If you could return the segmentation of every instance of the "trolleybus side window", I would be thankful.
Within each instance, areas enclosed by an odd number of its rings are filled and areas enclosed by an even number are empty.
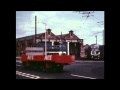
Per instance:
[[[66,54],[65,47],[64,45],[56,45],[54,46],[49,46],[47,49],[48,54],[59,55],[65,55]]]

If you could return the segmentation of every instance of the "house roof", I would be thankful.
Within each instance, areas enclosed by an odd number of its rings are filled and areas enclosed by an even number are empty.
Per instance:
[[[35,35],[29,35],[31,36],[26,36],[15,39],[21,41],[26,39],[27,40],[33,39],[35,36]],[[40,34],[36,34],[36,37],[40,37],[42,35],[46,33],[38,33]]]
[[[66,35],[68,34],[62,34],[62,40]],[[56,35],[57,37],[61,39],[61,35]]]
[[[16,41],[20,40],[18,41],[29,40],[30,40],[35,38],[35,35],[28,35],[30,36],[26,36],[18,38],[17,37]],[[46,33],[38,33],[40,34],[36,34],[36,38],[38,38],[45,34]],[[63,40],[65,36],[70,35],[68,34],[62,34],[62,38]],[[61,39],[61,34],[59,35],[54,35],[57,37],[60,39]],[[76,35],[75,36],[79,39]]]

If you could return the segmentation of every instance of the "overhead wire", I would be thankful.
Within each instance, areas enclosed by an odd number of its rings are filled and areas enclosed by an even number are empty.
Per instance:
[[[77,32],[81,32],[79,31],[82,30],[84,26],[88,19],[88,18],[92,19],[90,17],[86,17],[85,20],[83,16],[81,19],[82,25],[75,27],[78,28],[73,31]],[[63,25],[63,24],[60,25],[60,24],[56,27],[60,28],[59,27],[61,28],[61,25],[62,25],[63,28],[68,28],[68,30],[71,26],[72,29],[75,28],[73,25],[69,26],[67,24]],[[93,19],[96,23],[97,20],[92,17],[93,18],[92,21]],[[56,22],[55,24],[57,24]],[[80,26],[80,30],[79,28]],[[77,29],[78,29],[78,30],[77,31]]]

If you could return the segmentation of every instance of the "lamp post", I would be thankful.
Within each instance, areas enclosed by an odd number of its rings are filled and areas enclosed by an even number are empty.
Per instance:
[[[47,49],[46,44],[47,46],[46,41],[46,23],[41,22],[45,25],[45,57],[47,54]]]
[[[97,44],[97,36],[95,36],[96,38],[96,46]]]
[[[63,45],[62,37],[62,33],[61,31],[61,36],[60,43],[62,51],[62,55],[63,53],[63,47],[62,43]]]

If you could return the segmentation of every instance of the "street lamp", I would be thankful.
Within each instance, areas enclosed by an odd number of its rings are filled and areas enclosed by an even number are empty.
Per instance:
[[[45,57],[47,55],[47,51],[46,42],[46,23],[42,23],[44,22],[41,23],[45,25]]]
[[[63,45],[62,36],[62,31],[61,33],[60,43],[62,52],[63,55],[63,46],[62,43]]]
[[[97,36],[95,36],[96,38],[96,46],[97,44]]]

